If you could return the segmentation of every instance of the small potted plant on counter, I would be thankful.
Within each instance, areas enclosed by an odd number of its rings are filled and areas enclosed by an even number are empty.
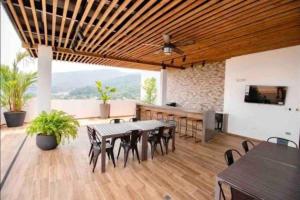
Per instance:
[[[27,129],[27,134],[31,136],[36,134],[36,143],[39,148],[43,150],[48,150],[55,149],[59,143],[63,143],[66,139],[68,142],[70,138],[74,139],[76,138],[79,125],[78,121],[71,116],[62,111],[53,110],[50,112],[43,112],[37,117],[33,120]]]
[[[18,53],[15,60],[13,64],[13,68],[3,65],[1,65],[0,72],[1,86],[0,88],[1,94],[0,98],[1,106],[5,108],[7,112],[4,112],[4,116],[6,121],[6,125],[9,127],[17,127],[23,125],[25,119],[26,113],[23,109],[24,104],[33,96],[27,92],[28,88],[37,80],[37,72],[22,72],[17,68],[18,63],[25,59],[29,55],[25,52],[22,53]]]
[[[110,104],[108,102],[111,98],[113,93],[117,92],[116,91],[116,88],[108,86],[103,87],[103,85],[101,81],[96,81],[96,86],[100,96],[100,98],[102,101],[102,103],[100,105],[100,117],[103,118],[108,118],[110,113]]]

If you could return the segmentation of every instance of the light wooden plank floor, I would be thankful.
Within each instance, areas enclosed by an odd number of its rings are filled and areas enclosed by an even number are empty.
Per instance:
[[[160,155],[160,151],[156,152],[154,159],[139,163],[130,155],[126,168],[123,168],[123,152],[117,162],[117,167],[113,168],[112,162],[107,159],[107,172],[103,174],[100,171],[100,160],[94,174],[91,171],[91,167],[88,163],[88,155],[89,144],[86,132],[86,127],[82,126],[79,131],[79,135],[76,140],[64,145],[59,146],[56,150],[48,151],[42,151],[37,148],[35,144],[35,138],[28,138],[1,192],[1,199],[36,199],[40,200],[47,199],[81,199],[105,199],[109,200],[116,199],[163,199],[164,195],[168,195],[174,199],[213,199],[214,195],[215,178],[216,174],[226,168],[223,154],[227,148],[235,148],[242,151],[240,143],[243,139],[238,137],[225,134],[221,134],[214,138],[211,142],[204,145],[199,143],[195,144],[192,139],[177,138],[176,145],[176,151],[164,156]],[[115,155],[117,155],[118,143],[115,148]]]

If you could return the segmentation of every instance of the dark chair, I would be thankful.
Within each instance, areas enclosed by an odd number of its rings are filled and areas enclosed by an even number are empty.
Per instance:
[[[161,152],[163,156],[164,154],[162,146],[162,137],[164,133],[165,127],[160,127],[158,128],[151,133],[149,134],[148,141],[150,143],[151,147],[151,156],[153,160],[154,152],[156,150],[157,144],[159,144],[161,148]]]
[[[118,152],[117,158],[118,160],[121,149],[121,146],[124,150],[124,166],[125,168],[127,163],[128,157],[128,153],[129,155],[130,150],[132,150],[132,154],[134,159],[134,151],[136,152],[137,158],[140,164],[140,161],[138,147],[137,143],[138,141],[139,136],[140,138],[141,132],[140,130],[134,130],[125,134],[125,136],[121,138],[121,140]]]
[[[122,122],[126,122],[125,121],[124,119],[120,119],[116,118],[117,119],[111,119],[110,122],[111,123],[117,124]],[[116,137],[111,139],[111,144],[113,147],[113,149],[115,145],[115,141],[121,137]]]
[[[237,188],[236,188],[232,186],[230,186],[231,196],[231,200],[253,200],[258,199],[258,198],[248,193],[242,191]],[[226,199],[222,186],[222,182],[220,181],[218,181],[218,185],[220,189],[220,191],[219,200],[224,199],[222,200],[226,200]]]
[[[240,157],[242,157],[241,153],[237,150],[235,149],[231,149],[227,150],[224,154],[225,160],[227,165],[229,166],[234,163],[235,159],[234,160],[233,152],[237,153],[239,156]]]
[[[251,144],[252,148],[255,146],[253,142],[248,140],[246,140],[242,142],[242,146],[246,154],[249,150],[249,145],[247,144]]]
[[[88,127],[89,137],[91,137],[93,141],[92,150],[91,152],[90,165],[93,161],[93,171],[92,169],[93,173],[96,166],[98,159],[99,156],[101,152],[101,141],[97,134],[95,130]],[[109,142],[107,145],[106,143],[106,152],[108,156],[108,158],[112,158],[111,159],[115,168],[116,165],[115,164],[113,148],[111,144],[110,146]]]
[[[295,142],[284,138],[276,137],[269,137],[267,140],[267,142],[272,142],[270,141],[274,140],[276,141],[276,145],[277,144],[288,146],[290,143],[293,144],[297,149],[298,147],[298,146]]]
[[[117,119],[112,119],[111,118],[110,123],[118,123],[125,122],[125,120],[124,119],[120,119],[116,118]]]
[[[93,146],[97,145],[100,146],[101,142],[100,137],[98,143],[93,136],[94,129],[88,126],[87,127],[87,131],[89,140],[90,142],[90,146],[91,144],[88,156],[90,156],[92,152]],[[111,142],[107,141],[105,142],[109,143]]]
[[[162,140],[163,140],[166,151],[166,154],[168,154],[168,148],[169,140],[173,138],[173,134],[175,134],[176,122],[174,120],[170,120],[166,122],[173,123],[174,125],[174,126],[166,128],[165,128],[164,132],[162,136]]]
[[[129,122],[134,122],[138,121],[138,118],[134,117],[135,118],[131,118],[130,117]]]

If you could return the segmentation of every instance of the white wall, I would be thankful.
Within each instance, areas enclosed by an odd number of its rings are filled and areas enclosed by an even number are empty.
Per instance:
[[[287,138],[293,140],[298,143],[300,130],[300,46],[292,46],[294,47],[285,48],[269,51],[236,57],[226,60],[225,80],[224,111],[229,114],[228,125],[228,132],[241,135],[264,140],[271,136],[277,136]],[[270,105],[247,103],[244,102],[245,88],[246,85],[261,85],[288,86],[286,101],[285,106]],[[290,107],[293,111],[288,111]],[[292,133],[290,136],[286,132]]]
[[[76,118],[86,118],[99,117],[100,112],[99,109],[100,100],[89,99],[85,99],[63,100],[58,99],[51,101],[51,109],[61,110],[69,114],[74,116]],[[113,117],[130,116],[134,116],[136,113],[136,102],[132,100],[110,100],[111,107],[110,116]],[[37,102],[36,98],[29,100],[23,109],[27,112],[26,115],[25,122],[29,122],[36,116],[37,110]],[[4,109],[1,109],[1,124],[5,124],[5,120],[3,115]]]

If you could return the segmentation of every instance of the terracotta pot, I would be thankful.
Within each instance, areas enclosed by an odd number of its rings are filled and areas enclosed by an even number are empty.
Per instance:
[[[110,104],[100,104],[100,118],[105,118],[103,119],[109,118],[110,112]]]
[[[7,127],[15,127],[22,126],[24,123],[25,118],[26,114],[26,112],[24,111],[21,111],[17,112],[4,112],[4,116],[6,121]]]

